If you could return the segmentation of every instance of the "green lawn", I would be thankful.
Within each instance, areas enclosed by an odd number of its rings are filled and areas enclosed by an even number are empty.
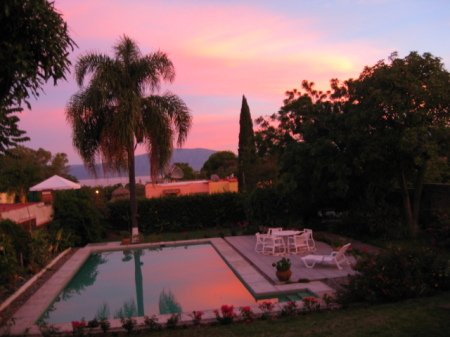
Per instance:
[[[196,329],[178,329],[142,334],[138,336],[205,336],[211,337],[244,336],[346,336],[393,336],[398,337],[449,336],[450,326],[450,292],[445,292],[433,297],[414,299],[398,303],[342,309],[333,312],[286,318],[269,321],[256,321],[249,323],[237,323],[226,326],[207,326]]]

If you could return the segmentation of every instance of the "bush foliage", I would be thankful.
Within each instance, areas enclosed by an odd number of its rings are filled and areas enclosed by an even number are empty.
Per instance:
[[[28,232],[16,223],[7,219],[0,222],[0,286],[14,286],[15,279],[25,276],[28,272],[35,273],[47,264],[53,256],[70,246],[67,235],[63,231],[54,224],[37,229],[32,232]]]
[[[245,220],[245,215],[243,203],[243,195],[236,193],[219,193],[210,195],[206,194],[201,194],[181,196],[169,196],[160,198],[144,199],[139,199],[138,204],[138,220],[140,233],[149,234],[167,232],[177,232],[219,227],[231,227],[235,225],[239,222]],[[130,230],[130,211],[129,200],[120,200],[108,204],[109,214],[109,224],[114,231],[126,230]]]
[[[75,245],[84,245],[91,242],[98,242],[104,237],[107,227],[105,219],[107,209],[105,205],[105,201],[96,195],[94,189],[88,187],[84,187],[78,190],[54,191],[54,204],[53,204],[55,215],[54,220],[61,224],[61,228],[66,232],[72,234],[72,240]]]
[[[368,256],[360,259],[353,268],[358,273],[350,277],[349,283],[346,287],[345,291],[341,292],[339,297],[342,303],[351,302],[367,302],[374,303],[393,302],[411,298],[431,295],[438,290],[447,290],[450,286],[450,267],[448,258],[429,249],[422,248],[415,250],[397,250],[387,251],[375,256]]]

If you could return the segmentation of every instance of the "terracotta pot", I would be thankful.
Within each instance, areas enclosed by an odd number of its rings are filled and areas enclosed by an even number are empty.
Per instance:
[[[286,270],[288,271],[276,271],[276,275],[279,280],[282,281],[288,281],[290,278],[292,274],[292,271],[290,270]]]
[[[130,245],[131,241],[131,238],[123,238],[121,244],[124,245]]]

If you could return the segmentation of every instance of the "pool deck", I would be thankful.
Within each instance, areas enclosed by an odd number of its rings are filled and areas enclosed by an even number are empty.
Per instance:
[[[238,236],[222,238],[217,238],[159,243],[155,244],[137,244],[130,247],[134,248],[175,244],[211,242],[217,251],[232,268],[241,280],[255,297],[289,292],[309,290],[314,293],[320,298],[326,293],[332,295],[335,291],[322,281],[337,278],[342,278],[355,273],[350,266],[344,266],[341,271],[334,265],[317,264],[313,269],[306,268],[301,259],[302,255],[286,255],[291,261],[292,276],[289,282],[281,282],[277,280],[272,263],[277,261],[282,257],[278,256],[263,255],[254,251],[256,240],[255,236]],[[27,301],[14,315],[15,323],[9,332],[13,335],[24,334],[28,328],[28,335],[40,335],[39,328],[34,323],[82,265],[92,251],[120,249],[125,248],[118,242],[91,244],[81,248],[33,295]],[[332,250],[330,246],[322,242],[316,242],[316,254],[330,254]],[[72,331],[71,322],[60,324],[53,324],[61,331]],[[215,319],[215,315],[212,310],[205,310],[203,320]],[[111,329],[120,328],[121,324],[120,319],[110,319]],[[171,315],[159,315],[157,321],[163,325]],[[182,313],[181,321],[191,322],[190,313]],[[252,309],[255,314],[262,313],[256,304]],[[143,324],[144,317],[136,318],[138,324]],[[284,304],[275,304],[276,310],[281,310]],[[299,283],[298,279],[308,279],[309,283]],[[353,257],[347,255],[350,262],[355,263]]]

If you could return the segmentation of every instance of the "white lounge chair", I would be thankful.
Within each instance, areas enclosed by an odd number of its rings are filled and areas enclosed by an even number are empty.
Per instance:
[[[348,264],[350,264],[348,260],[345,255],[345,253],[351,244],[352,243],[348,243],[341,248],[338,252],[333,252],[329,255],[308,255],[302,258],[304,263],[307,268],[313,268],[316,263],[333,263],[337,266],[340,271],[342,268],[341,264],[345,262]]]
[[[267,234],[263,234],[257,233],[255,234],[256,238],[255,252],[259,253],[263,253],[264,250],[265,240],[268,236]]]

